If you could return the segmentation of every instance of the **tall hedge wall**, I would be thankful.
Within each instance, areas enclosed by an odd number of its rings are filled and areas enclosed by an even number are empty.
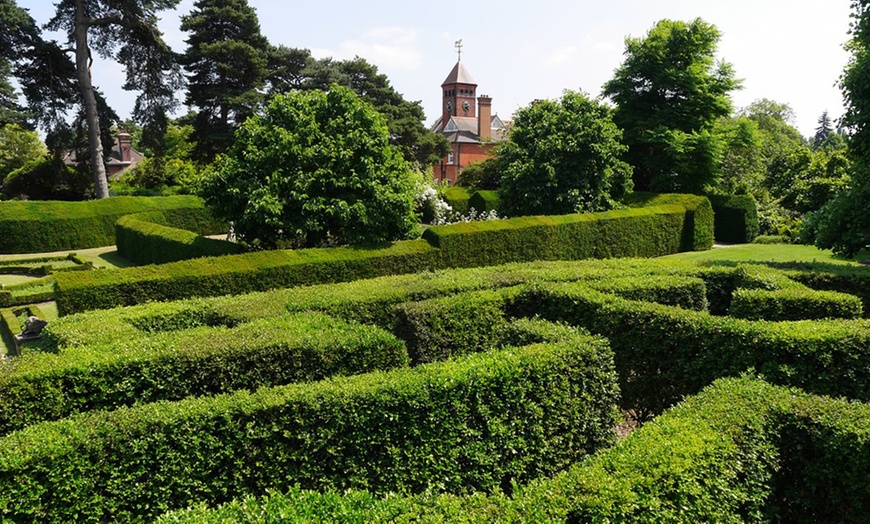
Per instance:
[[[83,202],[37,201],[10,201],[0,202],[0,253],[31,253],[90,248],[113,245],[115,241],[115,222],[122,216],[146,211],[184,209],[203,209],[203,203],[199,198],[191,196],[173,196],[169,197],[119,197]]]
[[[279,521],[306,522],[496,522],[539,523],[589,522],[685,523],[710,522],[732,523],[755,522],[864,522],[870,509],[870,483],[865,479],[870,468],[870,405],[833,400],[775,386],[750,378],[720,380],[698,395],[637,430],[615,446],[549,479],[536,480],[511,495],[502,494],[393,496],[386,499],[362,490],[320,493],[296,487],[262,496],[240,499],[216,508],[201,506],[164,515],[157,521],[162,524],[237,522],[263,524]]]
[[[498,191],[492,190],[477,190],[469,197],[468,204],[468,208],[474,208],[478,213],[494,211],[497,211],[499,202]]]
[[[181,216],[177,213],[150,212],[133,214],[122,217],[116,222],[116,244],[119,255],[137,264],[157,264],[210,256],[219,256],[242,253],[244,249],[241,245],[221,240],[208,238],[201,235],[214,234],[222,230],[225,226],[207,215],[206,209],[189,211],[202,211]]]
[[[634,192],[625,196],[623,200],[630,207],[645,207],[669,205],[678,205],[686,208],[686,223],[683,233],[680,251],[693,251],[710,249],[714,241],[714,217],[712,205],[707,197],[688,194],[660,194],[641,192]]]
[[[55,295],[61,314],[133,304],[153,300],[169,300],[188,297],[234,294],[315,283],[335,282],[452,267],[468,267],[537,260],[568,260],[632,256],[653,256],[673,253],[687,247],[683,237],[699,237],[702,221],[691,217],[700,213],[681,206],[661,206],[591,214],[522,218],[441,226],[426,229],[423,240],[395,242],[386,247],[309,249],[293,251],[273,251],[181,261],[158,266],[147,266],[75,275],[58,275]],[[689,203],[700,210],[707,199]]]
[[[470,194],[467,188],[458,186],[449,186],[438,189],[440,194],[446,202],[450,205],[453,210],[463,214],[468,213]]]
[[[760,229],[757,212],[757,206],[754,198],[748,195],[735,195],[731,196],[712,195],[708,196],[714,212],[714,236],[716,241],[724,243],[750,243],[758,236]]]
[[[114,521],[133,522],[150,521],[167,510],[183,508],[198,501],[225,502],[233,498],[294,486],[318,489],[368,488],[379,494],[435,490],[459,493],[505,489],[537,477],[551,475],[612,442],[617,391],[611,353],[605,341],[577,334],[570,343],[532,345],[386,373],[380,372],[310,384],[288,386],[94,413],[29,427],[0,439],[0,518],[16,521],[37,519],[46,522]]]

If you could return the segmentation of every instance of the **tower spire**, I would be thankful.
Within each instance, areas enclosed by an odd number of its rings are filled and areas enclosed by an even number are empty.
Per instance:
[[[458,57],[457,62],[461,61],[461,51],[463,46],[462,41],[462,39],[458,39],[460,40],[455,41],[455,48],[457,49]]]

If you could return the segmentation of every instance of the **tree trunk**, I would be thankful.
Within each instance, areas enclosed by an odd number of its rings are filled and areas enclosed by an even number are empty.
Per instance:
[[[97,198],[105,198],[109,196],[101,139],[97,103],[92,84],[90,68],[90,51],[87,40],[88,20],[84,10],[84,0],[76,0],[76,17],[74,30],[76,43],[76,64],[78,80],[85,110],[92,176],[94,180],[95,193]]]

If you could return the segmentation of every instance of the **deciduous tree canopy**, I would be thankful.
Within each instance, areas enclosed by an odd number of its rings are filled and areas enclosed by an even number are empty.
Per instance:
[[[225,156],[220,157],[205,183],[203,195],[207,203],[218,215],[235,222],[235,230],[243,241],[267,247],[288,244],[296,246],[373,243],[404,238],[416,228],[417,219],[413,212],[414,186],[410,166],[390,143],[386,123],[381,115],[346,88],[333,86],[327,91],[294,92],[275,96],[266,106],[263,115],[249,118],[239,129],[234,144]]]
[[[590,212],[609,209],[631,186],[631,167],[620,159],[626,148],[620,141],[621,133],[611,118],[611,110],[604,104],[581,93],[567,91],[559,101],[546,100],[533,103],[517,112],[507,140],[496,148],[496,155],[501,171],[499,212],[509,216]]]
[[[657,23],[644,38],[626,38],[625,61],[616,71],[614,77],[604,85],[603,91],[617,106],[614,120],[624,131],[624,141],[629,147],[626,159],[634,168],[635,189],[686,192],[700,192],[712,186],[720,172],[720,164],[725,146],[721,136],[715,132],[714,125],[719,118],[729,116],[731,112],[730,92],[740,86],[729,63],[715,61],[714,56],[720,35],[716,27],[699,19],[689,22],[663,20]]]

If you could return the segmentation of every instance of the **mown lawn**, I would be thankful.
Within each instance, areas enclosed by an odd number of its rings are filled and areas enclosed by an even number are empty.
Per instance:
[[[865,249],[854,259],[849,260],[835,255],[829,250],[821,250],[813,246],[784,244],[739,244],[719,247],[706,251],[688,252],[665,256],[660,258],[677,260],[702,262],[715,261],[748,262],[813,262],[833,264],[856,265],[863,260],[870,260],[870,250]]]

